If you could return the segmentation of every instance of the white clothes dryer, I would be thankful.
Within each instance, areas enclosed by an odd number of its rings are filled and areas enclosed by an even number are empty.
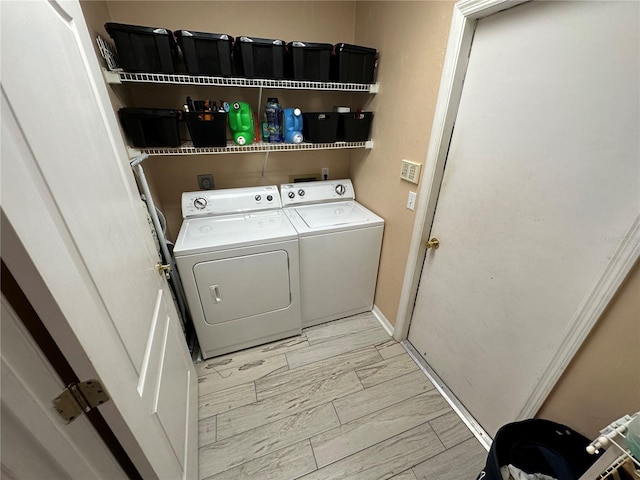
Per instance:
[[[284,210],[299,234],[302,325],[305,327],[372,310],[383,234],[384,220],[360,204],[356,202],[352,181],[343,180],[281,184],[281,196]]]
[[[180,274],[203,357],[207,358],[299,334],[301,330],[298,235],[281,208],[281,203],[276,186],[266,186],[182,193],[183,222],[174,249],[177,267]]]

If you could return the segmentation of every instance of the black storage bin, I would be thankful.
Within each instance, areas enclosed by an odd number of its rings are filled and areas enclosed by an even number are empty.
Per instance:
[[[286,77],[295,80],[320,81],[330,81],[330,72],[331,54],[333,49],[333,45],[324,43],[312,43],[295,41],[287,44],[287,48],[285,52],[285,71]]]
[[[178,126],[178,120],[181,114],[179,110],[162,109],[140,108],[122,108],[118,112],[123,128],[132,145],[133,146],[142,148],[153,147],[180,147],[180,138]]]
[[[126,71],[135,72],[164,73],[175,73],[175,40],[172,32],[167,29],[114,23],[106,23],[105,28],[115,42],[121,65]]]
[[[373,83],[376,60],[376,50],[372,48],[342,43],[335,45],[333,54],[331,60],[331,77],[333,81],[347,83]]]
[[[524,421],[509,423],[500,428],[495,436],[484,467],[475,480],[502,480],[501,467],[510,464],[529,474],[540,473],[561,480],[571,480],[580,478],[596,461],[601,453],[592,455],[587,452],[586,448],[590,443],[589,439],[567,426],[544,419],[530,419]]]
[[[373,116],[373,112],[352,112],[348,113],[340,113],[339,116],[337,138],[347,142],[359,142],[369,140]]]
[[[184,114],[191,137],[193,143],[195,147],[226,147],[227,143],[226,139],[227,113],[215,112],[188,112]]]
[[[332,143],[336,142],[337,136],[337,131],[339,114],[332,112],[313,112],[311,113],[303,113],[303,136],[305,141],[313,143]]]
[[[243,36],[237,37],[234,46],[234,60],[237,70],[237,75],[253,78],[280,79],[284,78],[284,58],[285,42],[281,40],[267,39]]]
[[[187,30],[179,30],[174,33],[182,52],[186,70],[189,74],[198,75],[228,76],[232,76],[232,55],[233,37],[225,34],[198,32]]]

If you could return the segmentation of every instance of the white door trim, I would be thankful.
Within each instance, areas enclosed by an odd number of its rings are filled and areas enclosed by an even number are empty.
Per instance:
[[[536,414],[568,365],[608,305],[635,264],[640,258],[640,213],[638,213],[622,239],[613,238],[609,240],[619,245],[609,262],[604,268],[574,314],[562,341],[561,346],[555,353],[550,363],[545,370],[519,414],[519,419],[528,418]]]
[[[426,251],[423,242],[429,238],[441,185],[449,146],[459,105],[477,20],[525,2],[524,0],[464,0],[455,4],[431,134],[425,164],[424,180],[420,188],[419,199],[400,301],[393,337],[399,342],[407,338]],[[559,349],[534,388],[519,415],[520,419],[534,416],[589,333],[633,266],[640,257],[640,213],[622,239],[612,239],[619,247],[599,276],[573,317]]]

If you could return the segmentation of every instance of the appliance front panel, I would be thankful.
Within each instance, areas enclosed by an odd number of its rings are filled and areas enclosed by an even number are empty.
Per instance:
[[[267,186],[187,192],[182,193],[182,208],[183,218],[188,218],[204,216],[214,216],[227,214],[276,209],[282,206],[276,185]]]
[[[340,232],[311,235],[300,239],[300,255],[302,318],[303,327],[310,326],[351,315],[372,310],[383,231],[382,225]]]
[[[280,188],[281,202],[283,207],[290,206],[338,201],[355,200],[355,194],[351,180],[347,179],[337,180],[309,182],[305,182],[293,184],[282,184]]]
[[[298,239],[268,244],[254,245],[176,256],[176,262],[184,287],[203,358],[208,358],[300,334],[301,328]],[[203,304],[223,300],[209,307],[219,306],[223,302],[231,303],[231,293],[237,297],[236,303],[246,314],[251,312],[243,304],[248,302],[249,290],[258,291],[257,295],[267,288],[279,300],[263,299],[262,309],[267,310],[287,305],[283,308],[216,323],[217,317],[212,317],[208,311],[206,318]],[[221,265],[220,270],[227,270],[228,282],[221,283],[205,277],[210,274],[204,271],[208,263],[214,272]],[[239,269],[234,271],[221,263],[213,263],[225,259],[244,259],[234,264]],[[200,287],[196,280],[196,269],[199,265],[203,267],[204,287]],[[287,255],[288,277],[283,275],[284,265],[283,252]],[[276,265],[273,271],[280,271],[272,276],[272,271],[261,269],[270,267]],[[255,304],[260,302],[253,298],[253,311],[261,310]],[[231,311],[226,311],[229,318],[239,316]],[[238,270],[246,265],[249,271]],[[232,287],[232,292],[227,289],[227,284]],[[273,258],[268,255],[275,252]],[[219,285],[217,292],[214,285]],[[203,293],[201,300],[200,289]]]
[[[291,291],[289,279],[289,267],[288,254],[284,249],[262,253],[221,259],[198,263],[194,266],[193,271],[206,324],[212,325],[271,312],[287,308],[291,303]]]

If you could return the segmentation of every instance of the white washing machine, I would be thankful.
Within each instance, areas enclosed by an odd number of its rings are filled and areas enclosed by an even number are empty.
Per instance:
[[[355,201],[354,189],[350,179],[281,185],[281,196],[284,210],[299,234],[302,323],[305,327],[371,310],[373,306],[384,224],[384,220]]]
[[[256,345],[299,334],[301,330],[298,235],[281,208],[281,203],[276,186],[257,187],[182,193],[183,222],[174,249],[176,263],[183,285],[203,357],[208,358]]]

